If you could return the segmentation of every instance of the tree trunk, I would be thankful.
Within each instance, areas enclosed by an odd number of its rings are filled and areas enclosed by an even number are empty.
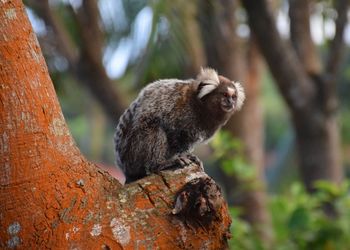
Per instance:
[[[336,114],[328,117],[323,116],[322,122],[311,122],[321,118],[319,116],[313,118],[315,119],[294,118],[294,121],[300,166],[301,175],[307,190],[312,191],[315,189],[314,182],[318,180],[330,180],[336,183],[341,183],[343,174],[340,159],[340,146],[339,133]]]
[[[164,249],[223,249],[226,245],[227,232],[230,222],[226,204],[222,203],[216,220],[207,226],[197,227],[189,227],[178,217],[171,215],[174,195],[188,180],[204,175],[195,168],[189,168],[179,171],[171,171],[148,177],[130,185],[123,186],[105,172],[100,170],[82,156],[73,141],[65,122],[37,40],[31,28],[22,3],[18,1],[0,1],[0,180],[0,249],[24,249],[154,249],[158,247]]]
[[[335,79],[331,82],[325,83],[323,78],[319,76],[321,72],[321,62],[311,37],[310,26],[310,2],[301,0],[291,0],[289,10],[291,33],[291,41],[299,60],[303,65],[304,71],[313,77],[311,83],[318,87],[317,97],[319,100],[314,104],[315,110],[309,116],[313,118],[306,119],[294,113],[294,119],[298,148],[298,153],[300,157],[301,167],[301,175],[308,190],[314,190],[313,182],[327,177],[337,183],[341,181],[342,172],[341,171],[339,134],[336,118],[336,111],[335,109],[337,100],[335,90]],[[329,89],[325,89],[327,85],[334,86]]]

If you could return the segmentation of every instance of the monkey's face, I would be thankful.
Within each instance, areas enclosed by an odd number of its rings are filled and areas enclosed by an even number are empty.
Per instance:
[[[237,90],[235,84],[228,79],[222,76],[219,76],[220,83],[217,89],[217,94],[220,100],[219,103],[220,107],[223,112],[228,113],[235,111],[237,107]]]
[[[228,113],[234,111],[235,108],[237,103],[237,92],[233,84],[224,84],[228,86],[224,86],[219,90],[220,100],[220,106],[222,110],[223,111]]]
[[[198,85],[197,90],[197,96],[205,106],[207,111],[212,114],[219,115],[223,115],[228,117],[234,112],[241,109],[244,101],[245,97],[244,91],[241,85],[237,82],[233,82],[228,79],[220,75],[216,78],[210,79],[210,78],[202,80]]]
[[[221,82],[217,88],[209,94],[202,99],[203,101],[206,105],[208,109],[208,111],[212,112],[215,114],[223,114],[228,115],[236,110],[237,106],[237,92],[235,87],[233,83],[229,81],[227,82]]]

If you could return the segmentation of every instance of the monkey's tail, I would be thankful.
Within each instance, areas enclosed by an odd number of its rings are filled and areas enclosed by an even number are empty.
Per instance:
[[[132,122],[135,111],[137,104],[135,100],[130,106],[122,115],[119,120],[119,122],[116,128],[116,131],[114,135],[115,150],[116,156],[116,164],[124,171],[125,169],[122,162],[121,157],[122,146],[121,146],[124,135],[126,135],[129,129],[131,129]]]

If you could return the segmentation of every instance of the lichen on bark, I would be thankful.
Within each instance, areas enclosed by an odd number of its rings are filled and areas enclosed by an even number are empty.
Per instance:
[[[186,177],[195,176],[198,171],[197,167],[189,167],[182,170],[165,172],[160,175],[153,175],[129,185],[123,186],[106,172],[98,169],[94,164],[87,161],[76,147],[65,122],[44,60],[25,12],[22,2],[18,0],[0,2],[0,183],[0,249],[7,249],[143,249],[147,248],[186,249],[205,247],[209,249],[221,249],[226,246],[226,234],[230,224],[230,218],[224,201],[219,212],[221,220],[212,223],[205,228],[187,228],[182,221],[171,214],[176,193],[186,182]],[[6,14],[11,9],[15,9],[16,16]],[[35,51],[35,57],[30,51]]]

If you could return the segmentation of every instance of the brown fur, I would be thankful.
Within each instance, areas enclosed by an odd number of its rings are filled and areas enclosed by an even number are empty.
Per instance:
[[[150,84],[143,89],[137,98],[123,114],[116,129],[115,138],[116,160],[118,165],[125,173],[127,182],[139,179],[151,173],[159,172],[164,169],[182,167],[193,161],[199,161],[196,157],[190,154],[193,146],[207,140],[224,124],[235,111],[240,109],[245,98],[243,90],[240,84],[233,82],[224,77],[220,76],[213,69],[203,69],[196,79],[186,80],[170,79],[158,81]],[[228,87],[237,89],[235,95],[224,97]]]

